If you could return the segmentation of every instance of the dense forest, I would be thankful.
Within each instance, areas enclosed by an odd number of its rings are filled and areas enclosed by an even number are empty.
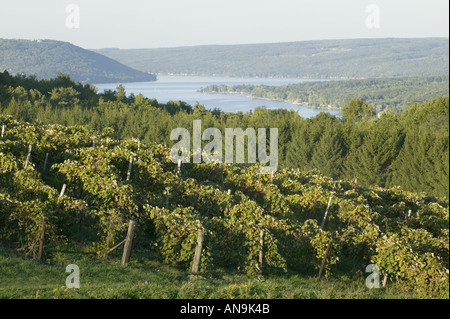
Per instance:
[[[141,72],[102,55],[82,48],[66,42],[51,40],[38,40],[32,41],[28,40],[0,39],[0,70],[6,70],[12,74],[21,74],[34,75],[39,79],[48,79],[56,77],[58,73],[64,73],[71,74],[72,80],[93,83],[113,83],[122,82],[155,81],[157,76],[148,72]]]
[[[430,76],[448,74],[449,70],[449,51],[448,38],[386,38],[382,39],[360,39],[324,40],[280,43],[233,45],[213,45],[169,48],[147,49],[101,49],[95,51],[138,70],[163,74],[215,75],[220,76],[243,77],[281,77],[325,79],[380,78],[387,77]]]
[[[341,108],[345,106],[348,101],[355,97],[361,97],[368,103],[373,105],[377,113],[388,108],[396,113],[404,110],[410,105],[411,101],[420,102],[442,96],[448,96],[449,88],[449,77],[447,76],[419,77],[408,77],[375,79],[307,82],[280,86],[252,85],[237,85],[233,86],[219,85],[212,85],[205,88],[201,88],[199,92],[210,93],[232,93],[249,94],[254,98],[288,101],[292,103],[317,107],[326,107]]]
[[[279,128],[279,168],[298,168],[302,170],[316,169],[325,175],[337,179],[353,180],[362,186],[401,187],[406,190],[421,192],[431,195],[449,197],[449,100],[447,96],[421,102],[414,102],[403,112],[398,114],[387,110],[380,117],[376,116],[374,106],[361,98],[350,99],[342,109],[342,118],[323,113],[311,119],[303,119],[295,111],[257,109],[247,113],[224,113],[217,109],[207,110],[201,105],[192,106],[180,101],[173,101],[163,104],[140,95],[127,94],[120,84],[115,91],[96,92],[96,88],[89,84],[76,83],[67,76],[61,75],[51,80],[43,80],[22,76],[12,76],[3,71],[0,75],[0,113],[21,121],[43,124],[84,125],[94,130],[102,131],[108,128],[112,131],[111,136],[115,138],[135,138],[145,143],[161,143],[169,146],[175,143],[169,139],[172,129],[180,127],[192,130],[193,120],[202,120],[202,128],[215,127],[222,131],[226,128]]]

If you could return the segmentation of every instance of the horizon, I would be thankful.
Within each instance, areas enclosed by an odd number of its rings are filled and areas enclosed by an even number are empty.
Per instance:
[[[315,1],[275,0],[231,0],[224,2],[205,0],[180,0],[143,2],[138,0],[123,0],[90,2],[86,0],[48,0],[40,2],[29,0],[20,0],[12,2],[0,2],[0,38],[11,39],[52,39],[71,43],[81,47],[93,50],[105,48],[135,49],[144,48],[148,49],[221,45],[259,44],[348,39],[407,38],[449,38],[449,2],[445,0],[399,0],[394,2],[386,0],[342,0],[338,2],[330,0]]]
[[[360,38],[351,38],[321,39],[305,40],[293,41],[271,42],[247,43],[214,44],[214,43],[209,44],[191,45],[178,46],[158,47],[142,47],[130,48],[110,47],[92,48],[86,47],[82,47],[69,41],[47,38],[0,38],[0,40],[9,40],[40,41],[52,41],[63,42],[71,44],[80,47],[84,49],[93,51],[98,50],[103,50],[107,49],[112,50],[146,50],[153,49],[151,50],[166,49],[187,48],[191,47],[226,46],[235,46],[258,45],[262,45],[294,43],[310,42],[329,41],[336,41],[359,40],[375,40],[398,39],[450,39],[450,36],[425,36],[421,37],[394,37]]]

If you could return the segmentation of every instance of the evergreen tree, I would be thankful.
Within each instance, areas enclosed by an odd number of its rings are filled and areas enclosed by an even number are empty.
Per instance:
[[[347,160],[347,165],[354,177],[358,177],[358,180],[365,186],[374,185],[385,186],[386,182],[391,170],[391,164],[396,158],[402,146],[404,140],[404,136],[396,120],[395,115],[386,115],[377,120],[367,120],[364,122],[363,143],[350,151],[352,152]]]
[[[299,168],[302,170],[307,170],[311,169],[311,160],[313,145],[311,136],[311,132],[309,130],[310,120],[301,119],[296,125],[293,131],[292,136],[292,140],[288,145],[286,149],[286,166],[294,168]]]
[[[341,131],[340,126],[331,126],[326,129],[321,137],[319,142],[315,144],[311,158],[311,165],[315,168],[319,169],[324,175],[331,177],[335,179],[339,178],[342,174],[344,159],[347,152]]]
[[[449,188],[449,141],[448,132],[436,135],[426,131],[424,128],[409,131],[405,141],[405,144],[400,153],[393,166],[393,171],[389,183],[392,187],[398,185],[410,190],[421,191],[440,196],[448,196]]]

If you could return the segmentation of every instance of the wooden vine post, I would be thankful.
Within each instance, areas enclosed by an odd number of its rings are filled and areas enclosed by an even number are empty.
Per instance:
[[[192,268],[192,273],[198,273],[200,269],[200,265],[201,257],[203,246],[204,236],[204,232],[201,230],[198,231],[197,240],[197,245],[195,251]]]
[[[32,145],[29,145],[28,147],[28,151],[26,161],[24,168],[25,169],[26,169],[29,163],[30,157],[31,157]]]
[[[165,203],[167,209],[169,206],[169,199],[170,193],[168,189],[167,190],[166,188],[165,193],[166,198],[165,196]]]
[[[181,168],[182,160],[180,159],[178,159],[177,174],[178,177],[181,176]]]
[[[129,164],[127,174],[126,181],[130,181],[131,172],[133,159],[133,156],[130,156]]]
[[[259,275],[262,275],[263,266],[263,262],[264,252],[263,253],[264,245],[264,230],[261,229],[260,232],[260,243],[259,260]]]
[[[330,254],[332,244],[332,240],[330,240],[327,245],[326,252],[325,250],[325,255],[322,261],[322,263],[319,272],[318,279],[320,279],[324,270],[325,269],[329,254]]]
[[[49,154],[48,150],[45,156],[43,167],[44,172],[45,171],[47,166]]]
[[[45,236],[46,225],[45,216],[42,217],[41,232],[39,244],[39,248],[38,253],[36,259],[40,261],[42,259],[44,242]]]
[[[124,244],[124,248],[122,256],[121,264],[122,266],[126,266],[129,262],[131,254],[134,236],[136,225],[136,221],[134,220],[130,220],[129,223],[126,238],[121,242],[109,250],[107,253],[109,253]],[[130,181],[132,166],[133,159],[133,155],[131,155],[129,160],[129,164],[127,174],[126,181]]]
[[[84,205],[81,211],[78,223],[78,241],[81,242],[82,242],[82,224],[85,217],[85,210]]]
[[[383,288],[384,287],[386,286],[388,277],[387,272],[384,276],[382,284]]]
[[[318,279],[320,279],[325,268],[331,251],[332,241],[333,240],[330,240],[327,245],[324,257],[322,261],[318,276]],[[332,197],[330,197],[328,203],[323,220],[320,229],[323,230],[328,213],[331,203]]]
[[[132,220],[130,220],[126,237],[124,244],[124,248],[121,262],[122,266],[126,266],[128,263],[130,259],[132,247],[132,243],[133,241],[136,224],[136,221]]]
[[[225,188],[224,179],[224,170],[226,165],[227,164],[223,163],[221,165],[221,188],[223,189]]]
[[[45,216],[42,217],[41,226],[41,232],[39,240],[39,244],[38,253],[36,257],[37,260],[41,260],[43,255],[44,244],[46,227],[46,220]],[[59,197],[60,198],[64,195],[66,188],[66,184],[63,184]]]
[[[59,197],[60,198],[64,195],[67,185],[65,184],[63,184]]]
[[[330,197],[328,203],[325,213],[324,217],[322,221],[321,228],[323,230],[325,223],[327,217],[331,202],[332,198],[333,197]]]

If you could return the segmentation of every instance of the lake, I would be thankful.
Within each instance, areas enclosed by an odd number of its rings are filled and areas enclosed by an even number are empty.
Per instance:
[[[291,103],[280,101],[274,101],[255,99],[243,94],[219,94],[201,93],[197,91],[202,87],[210,85],[228,85],[228,86],[245,84],[277,86],[305,82],[313,80],[308,79],[270,78],[241,78],[201,76],[158,75],[158,80],[154,82],[143,82],[123,83],[127,95],[133,93],[136,95],[141,94],[146,97],[150,98],[154,98],[161,103],[166,103],[171,100],[181,100],[193,106],[197,103],[204,105],[206,109],[211,109],[217,108],[225,112],[246,112],[252,110],[260,106],[264,106],[268,109],[292,109],[298,111],[299,115],[305,118],[310,118],[315,116],[321,112],[327,112],[334,115],[340,115],[340,111],[329,109],[320,109],[309,107],[305,105],[296,105]],[[107,84],[94,84],[101,93],[106,89],[114,90],[121,83],[109,83]]]

